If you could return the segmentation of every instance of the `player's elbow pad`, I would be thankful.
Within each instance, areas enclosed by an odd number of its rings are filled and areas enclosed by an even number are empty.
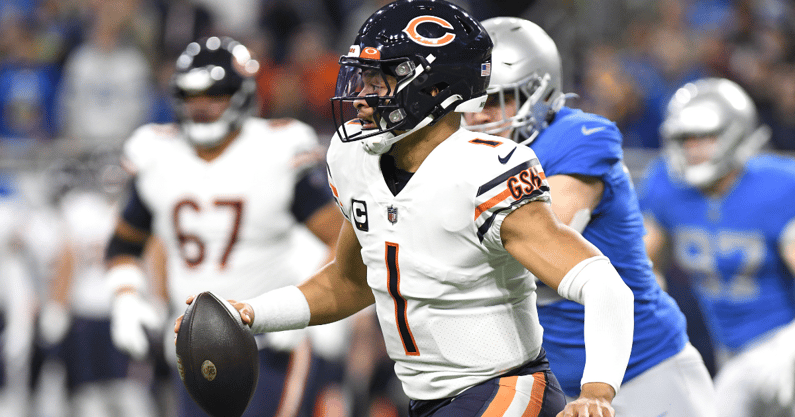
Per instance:
[[[572,269],[561,282],[558,288],[559,295],[585,305],[584,337],[586,348],[586,362],[581,383],[596,382],[609,383],[618,392],[625,373],[631,351],[634,327],[634,297],[632,293],[605,256],[596,256],[583,261]]]

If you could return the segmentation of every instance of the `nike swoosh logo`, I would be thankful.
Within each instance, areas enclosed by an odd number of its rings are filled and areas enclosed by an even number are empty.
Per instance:
[[[516,148],[515,146],[505,157],[502,157],[498,156],[498,159],[501,164],[506,164],[511,157],[514,152],[515,152]]]
[[[603,127],[597,127],[590,129],[588,129],[584,126],[582,126],[581,129],[582,134],[587,136],[594,133],[604,130],[607,127],[601,126]]]

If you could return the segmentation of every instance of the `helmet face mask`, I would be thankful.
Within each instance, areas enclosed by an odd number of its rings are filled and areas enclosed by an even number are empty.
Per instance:
[[[467,109],[482,109],[491,70],[491,40],[481,25],[460,7],[442,0],[398,0],[377,11],[362,26],[348,54],[340,58],[340,69],[335,96],[331,101],[340,138],[345,142],[371,138],[369,142],[379,143],[377,154],[386,150],[392,143],[421,128],[432,125],[452,111],[472,111]],[[380,95],[367,92],[366,86],[362,81],[370,71],[380,73],[394,84]],[[354,105],[371,107],[373,124],[362,123],[363,129],[348,129],[345,121],[358,118],[363,109],[354,109]]]
[[[256,92],[256,82],[253,77],[259,68],[257,61],[253,59],[246,47],[230,38],[209,37],[189,44],[177,60],[176,69],[171,81],[176,113],[184,135],[195,147],[210,148],[218,145],[232,132],[240,128],[245,120],[253,114]],[[210,121],[203,117],[194,118],[186,102],[189,98],[201,96],[228,99],[227,107],[216,120]]]
[[[675,93],[668,105],[666,117],[660,128],[665,154],[672,172],[690,185],[700,188],[709,188],[733,170],[741,168],[749,158],[759,151],[769,139],[770,132],[768,126],[759,126],[756,109],[752,100],[742,88],[728,79],[708,78],[686,84]]]
[[[340,60],[340,69],[335,96],[332,100],[335,122],[344,133],[341,137],[344,143],[398,130],[409,130],[405,126],[411,121],[401,105],[399,93],[416,75],[416,66],[408,59],[384,60],[372,60],[342,56]],[[362,117],[360,121],[365,128],[355,133],[348,134],[344,122],[360,117],[356,102],[365,103],[371,110],[372,125]]]
[[[493,58],[493,73],[487,93],[503,96],[510,94],[517,98],[515,111],[504,108],[506,100],[501,97],[498,101],[502,108],[499,114],[503,115],[503,119],[477,125],[465,122],[466,129],[494,134],[500,134],[508,129],[512,129],[510,138],[522,143],[530,143],[542,131],[547,127],[549,122],[565,103],[565,96],[562,91],[561,80],[561,60],[555,42],[537,25],[527,20],[510,17],[498,17],[485,20],[482,24],[494,41]]]

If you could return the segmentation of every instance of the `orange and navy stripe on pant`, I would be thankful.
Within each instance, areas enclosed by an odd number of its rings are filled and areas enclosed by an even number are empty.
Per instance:
[[[557,380],[550,370],[544,354],[541,360],[537,359],[503,376],[492,379],[468,389],[455,397],[440,400],[422,401],[411,401],[409,417],[555,417],[565,406],[566,400]]]

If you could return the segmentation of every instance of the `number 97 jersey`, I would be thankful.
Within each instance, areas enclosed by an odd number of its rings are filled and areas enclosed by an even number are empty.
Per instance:
[[[525,269],[504,250],[498,231],[505,215],[525,204],[536,201],[549,202],[549,190],[542,170],[532,150],[507,140],[462,129],[453,134],[432,151],[402,190],[395,195],[388,188],[380,168],[380,156],[367,153],[360,143],[342,143],[336,135],[332,140],[327,157],[330,185],[344,216],[351,222],[361,246],[361,255],[367,267],[367,279],[375,297],[376,309],[389,355],[396,363],[395,369],[407,395],[414,399],[435,399],[453,396],[470,387],[535,359],[540,352],[542,334],[535,306],[535,284]]]

